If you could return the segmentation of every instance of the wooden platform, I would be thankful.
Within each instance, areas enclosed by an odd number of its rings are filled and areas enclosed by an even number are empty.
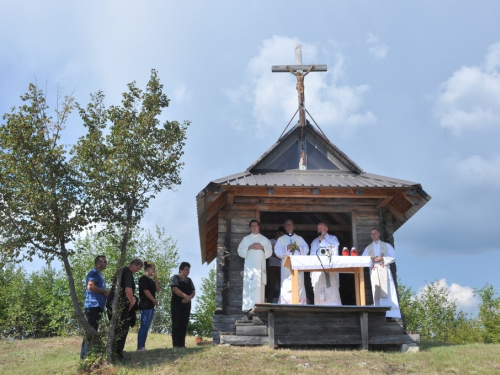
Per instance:
[[[367,306],[324,306],[300,305],[256,304],[253,311],[254,314],[252,320],[239,320],[235,322],[235,331],[226,333],[222,332],[220,336],[220,344],[226,343],[233,345],[268,345],[272,347],[279,346],[353,346],[365,349],[401,348],[403,344],[418,345],[420,340],[419,335],[405,334],[402,320],[395,320],[387,321],[385,314],[389,307]]]

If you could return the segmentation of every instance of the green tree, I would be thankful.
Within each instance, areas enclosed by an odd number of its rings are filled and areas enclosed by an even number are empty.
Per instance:
[[[484,331],[484,343],[500,343],[500,297],[496,296],[496,292],[491,284],[487,283],[483,288],[475,290],[475,294],[481,297],[482,301],[479,306],[479,318]]]
[[[399,279],[398,286],[401,312],[404,314],[407,331],[418,331],[423,341],[447,343],[463,343],[482,342],[482,334],[478,321],[468,314],[457,310],[457,306],[455,301],[450,300],[448,290],[440,286],[438,282],[428,284],[422,289],[418,295],[413,292],[410,287],[406,287]]]
[[[7,262],[4,266],[0,268],[0,298],[3,308],[0,308],[0,326],[1,338],[23,338],[24,331],[22,322],[25,316],[25,306],[23,305],[24,299],[21,297],[23,292],[26,288],[28,283],[28,279],[25,271],[22,267],[17,265],[13,262]]]
[[[418,309],[416,306],[416,296],[409,286],[408,288],[398,277],[398,290],[399,302],[400,310],[404,317],[407,331],[416,331],[418,326],[419,319],[418,314]]]
[[[138,225],[152,199],[164,189],[169,189],[181,183],[179,172],[183,165],[181,160],[188,122],[166,121],[162,124],[159,117],[169,104],[169,100],[163,90],[156,71],[152,70],[150,79],[144,92],[137,87],[135,81],[128,85],[128,92],[124,92],[121,106],[104,107],[104,93],[99,92],[91,96],[92,100],[86,109],[78,105],[80,114],[88,131],[86,135],[79,140],[75,150],[80,167],[86,178],[85,191],[94,203],[99,219],[110,228],[117,226],[121,228],[119,270],[116,283],[120,284],[123,265],[127,256],[127,248],[131,230]],[[107,346],[108,358],[111,357],[117,319],[118,292],[113,301],[113,317],[111,321]]]
[[[12,260],[32,259],[36,255],[48,261],[57,258],[62,262],[67,276],[72,304],[79,324],[90,335],[95,334],[95,330],[87,323],[79,305],[70,264],[70,257],[73,252],[67,246],[88,223],[90,215],[89,206],[85,199],[82,180],[73,158],[69,158],[64,146],[60,144],[61,133],[73,108],[73,98],[67,95],[59,104],[60,96],[55,110],[51,112],[43,92],[31,83],[27,94],[20,96],[24,104],[3,116],[4,123],[0,126],[0,250],[3,261]]]
[[[192,315],[192,319],[191,328],[193,333],[199,336],[211,337],[213,334],[213,318],[216,307],[216,272],[214,266],[210,270],[207,278],[202,278],[201,293],[198,297],[196,306]]]
[[[78,327],[72,307],[67,280],[64,272],[58,272],[49,266],[44,267],[38,271],[27,274],[23,268],[11,263],[0,272],[0,297],[5,308],[1,309],[0,318],[0,331],[3,338],[13,338],[17,339],[49,337],[75,333]]]

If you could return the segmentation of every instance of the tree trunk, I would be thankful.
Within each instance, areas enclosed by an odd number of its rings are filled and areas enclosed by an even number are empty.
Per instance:
[[[115,284],[115,291],[113,300],[112,305],[112,318],[110,322],[107,345],[106,348],[108,362],[112,361],[113,355],[113,347],[115,339],[116,333],[116,327],[119,316],[118,307],[119,296],[120,292],[123,269],[125,263],[127,250],[127,246],[129,237],[133,208],[127,209],[127,221],[125,224],[125,231],[124,231],[121,243],[121,254],[118,266],[118,271]]]
[[[60,257],[63,262],[66,273],[68,278],[69,288],[70,293],[73,306],[76,316],[77,320],[79,324],[83,329],[86,336],[92,339],[97,338],[97,331],[90,325],[88,323],[85,317],[79,304],[75,288],[74,279],[68,257],[64,242],[61,240],[61,255]]]

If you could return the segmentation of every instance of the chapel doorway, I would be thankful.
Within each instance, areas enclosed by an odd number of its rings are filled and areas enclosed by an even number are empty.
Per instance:
[[[348,247],[349,249],[353,246],[351,213],[317,212],[288,212],[260,211],[261,233],[269,239],[275,238],[277,229],[284,224],[285,220],[289,219],[293,220],[296,233],[304,238],[308,245],[317,237],[317,224],[321,222],[326,223],[329,228],[329,233],[337,236],[340,243],[339,248],[339,253],[343,247]],[[352,274],[339,274],[340,287],[339,291],[343,305],[356,305],[355,300],[354,277]],[[305,281],[308,303],[314,304],[314,295],[310,280],[310,274],[305,272]],[[279,288],[281,281],[276,284],[276,280],[271,277],[266,288],[266,302],[273,303],[269,298],[273,293],[269,293],[269,288],[274,286],[277,291],[279,297]],[[268,262],[268,275],[274,275],[275,270],[271,270]],[[274,293],[274,303],[276,301],[276,293]]]

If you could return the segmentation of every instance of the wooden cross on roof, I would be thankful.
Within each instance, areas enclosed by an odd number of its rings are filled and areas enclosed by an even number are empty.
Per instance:
[[[305,153],[305,136],[304,132],[305,124],[305,110],[304,80],[305,76],[311,72],[319,72],[317,71],[326,72],[327,70],[327,64],[319,65],[302,65],[302,57],[301,44],[295,46],[296,61],[296,65],[284,65],[272,66],[272,72],[289,72],[295,75],[297,79],[297,83],[296,88],[298,92],[298,109],[292,118],[299,112],[301,129],[300,140],[300,151],[301,151],[298,169],[303,170],[307,169]]]
[[[305,126],[305,115],[304,111],[305,107],[304,80],[305,76],[311,72],[327,72],[327,64],[317,65],[302,65],[302,55],[301,46],[300,44],[295,47],[296,57],[296,65],[278,65],[272,66],[272,72],[289,72],[295,75],[297,79],[297,83],[296,88],[298,92],[298,111],[300,111],[300,121],[302,126]]]

